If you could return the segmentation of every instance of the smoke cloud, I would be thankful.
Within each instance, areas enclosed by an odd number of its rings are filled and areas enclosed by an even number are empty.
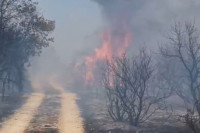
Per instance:
[[[56,29],[54,35],[55,39],[55,43],[54,45],[55,51],[48,49],[40,57],[35,59],[30,69],[30,75],[31,79],[41,76],[40,80],[50,76],[51,75],[57,75],[65,73],[71,77],[75,75],[73,72],[74,64],[82,64],[85,57],[89,57],[88,59],[89,66],[93,68],[96,61],[111,56],[106,53],[118,54],[118,51],[127,49],[133,53],[138,50],[138,47],[145,43],[150,49],[157,49],[158,43],[164,39],[164,35],[169,31],[171,25],[176,21],[195,21],[197,26],[200,26],[200,4],[200,0],[84,0],[86,1],[79,0],[75,1],[73,0],[69,0],[69,2],[63,1],[53,1],[45,0],[40,2],[44,4],[40,7],[46,9],[48,16],[56,20]],[[56,53],[57,58],[54,58],[52,53]],[[67,82],[70,78],[62,78]],[[128,40],[127,45],[122,45]],[[60,59],[61,64],[57,62]],[[110,45],[105,45],[109,42]],[[100,30],[101,35],[98,34]],[[94,72],[91,69],[89,71]],[[103,18],[101,22],[101,17]]]
[[[124,41],[126,35],[132,33],[129,33],[131,28],[131,23],[133,15],[132,14],[132,6],[134,2],[133,0],[129,0],[125,1],[121,0],[92,0],[95,2],[99,4],[102,10],[103,17],[106,24],[105,31],[110,32],[109,34],[111,35],[111,42],[110,42],[114,51],[116,52],[116,47],[120,47],[120,45],[123,45]]]
[[[91,0],[94,2],[98,3],[102,10],[103,16],[108,24],[110,25],[115,33],[119,33],[123,24],[128,25],[133,35],[133,39],[131,47],[132,50],[137,49],[137,47],[142,45],[142,44],[146,43],[146,45],[153,49],[158,47],[158,41],[163,40],[165,33],[170,30],[170,26],[174,24],[174,22],[179,21],[183,22],[186,21],[195,21],[198,26],[200,22],[200,14],[197,14],[197,12],[200,12],[200,0],[161,0],[163,1],[157,0],[150,0],[152,1],[146,0]]]

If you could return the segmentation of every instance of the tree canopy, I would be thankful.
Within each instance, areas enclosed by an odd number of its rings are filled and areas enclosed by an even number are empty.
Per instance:
[[[38,3],[31,0],[0,0],[0,77],[4,94],[6,88],[7,90],[10,85],[14,85],[17,90],[23,90],[23,83],[25,72],[26,67],[29,63],[29,59],[34,56],[38,55],[42,52],[42,48],[48,47],[51,42],[53,42],[53,38],[48,35],[54,30],[55,26],[55,21],[49,20],[44,17],[38,10]]]

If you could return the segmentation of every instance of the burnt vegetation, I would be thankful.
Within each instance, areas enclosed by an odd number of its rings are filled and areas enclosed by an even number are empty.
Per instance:
[[[192,130],[195,133],[196,133],[200,132],[200,37],[199,30],[195,25],[191,23],[187,23],[183,26],[181,23],[177,23],[173,28],[172,26],[172,33],[168,38],[169,42],[164,46],[166,47],[161,47],[160,49],[162,56],[166,58],[168,61],[172,61],[174,63],[170,65],[176,64],[179,66],[179,70],[174,72],[172,76],[174,77],[174,84],[173,86],[175,94],[177,94],[184,102],[184,106],[186,110],[186,114],[181,116],[183,122],[187,124]]]
[[[106,89],[106,91],[108,102],[108,111],[113,120],[118,121],[123,121],[127,122],[132,125],[137,126],[149,119],[153,115],[159,110],[162,110],[166,108],[165,99],[170,96],[170,92],[168,91],[163,92],[159,86],[154,86],[156,73],[155,70],[155,66],[153,65],[152,56],[148,55],[145,49],[141,49],[138,56],[134,56],[133,58],[128,58],[126,54],[121,57],[113,58],[112,62],[107,62],[107,67],[105,71],[103,80],[103,84]]]
[[[158,112],[163,112],[163,115],[168,116],[167,118],[172,118],[180,123],[184,124],[189,128],[191,132],[198,133],[200,130],[200,91],[199,93],[200,87],[200,42],[199,29],[192,23],[184,23],[186,24],[176,23],[172,28],[167,37],[167,42],[162,45],[159,50],[159,54],[154,55],[147,51],[147,49],[142,48],[137,55],[131,57],[125,54],[121,57],[113,57],[111,62],[109,59],[103,73],[103,86],[105,89],[107,100],[107,111],[112,120],[120,122],[125,122],[137,127],[148,121],[151,121],[153,117],[159,114]],[[173,106],[173,101],[170,103],[171,96],[181,100],[179,109]],[[182,112],[177,113],[178,110]]]

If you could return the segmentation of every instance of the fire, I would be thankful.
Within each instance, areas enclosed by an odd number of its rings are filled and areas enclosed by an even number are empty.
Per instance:
[[[85,63],[86,67],[86,71],[85,80],[86,84],[90,84],[94,81],[95,77],[95,72],[98,66],[96,65],[100,62],[106,61],[111,62],[113,56],[121,57],[126,51],[128,47],[131,43],[131,32],[126,27],[124,30],[120,31],[110,30],[112,31],[105,32],[101,35],[102,41],[102,46],[98,48],[96,48],[94,54],[91,56],[86,57]]]

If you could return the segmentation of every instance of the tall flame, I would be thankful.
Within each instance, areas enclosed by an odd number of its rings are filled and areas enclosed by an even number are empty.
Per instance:
[[[86,71],[85,80],[86,84],[91,84],[95,79],[95,73],[96,69],[98,69],[97,63],[104,61],[112,62],[111,61],[113,56],[121,57],[131,43],[131,33],[129,29],[125,28],[125,29],[119,32],[113,32],[113,30],[107,32],[103,32],[102,36],[101,34],[102,42],[102,46],[98,48],[96,48],[94,54],[91,56],[86,57],[85,65],[87,66]]]

